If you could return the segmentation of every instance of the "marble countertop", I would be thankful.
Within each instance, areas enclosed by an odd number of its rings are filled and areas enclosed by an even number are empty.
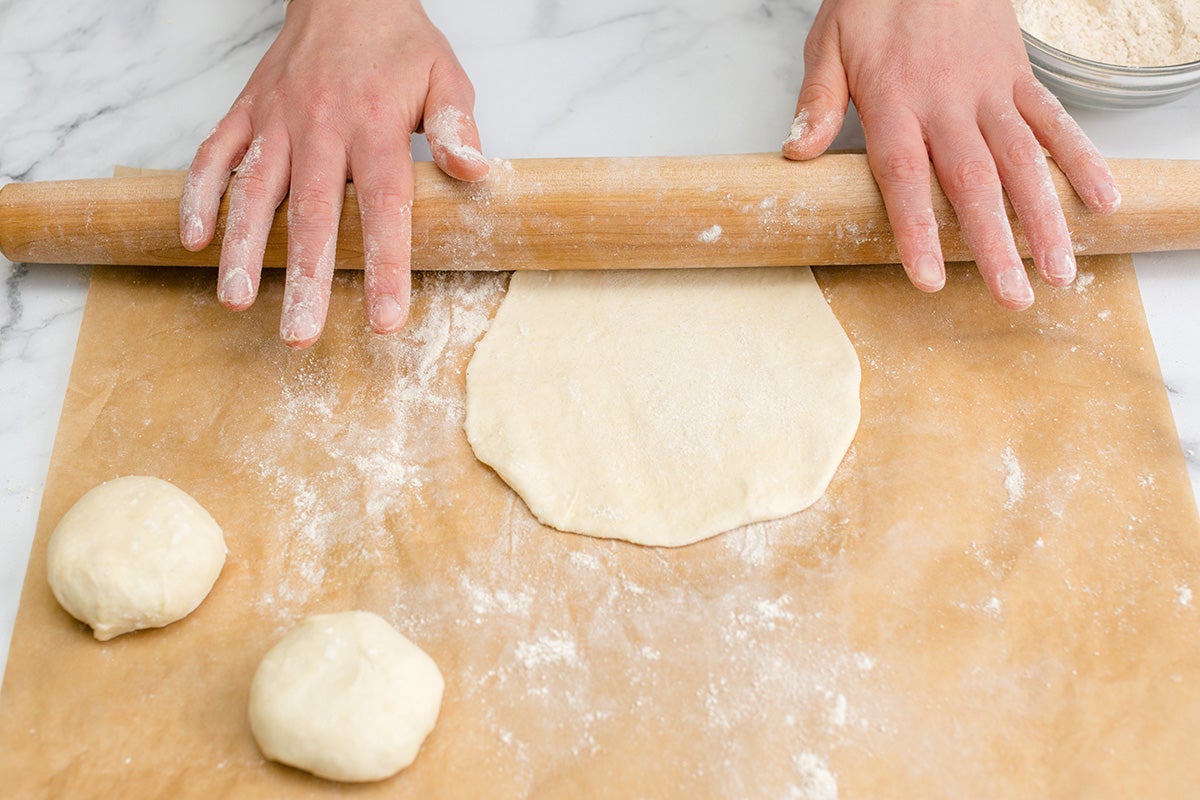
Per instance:
[[[775,151],[788,129],[803,70],[801,45],[820,0],[619,0],[605,4],[568,0],[425,0],[428,13],[447,35],[476,87],[478,120],[486,154],[495,157],[676,155]],[[183,169],[199,143],[232,102],[280,27],[285,5],[279,0],[162,0],[152,3],[89,3],[82,0],[12,0],[0,4],[0,171],[0,182],[106,176],[114,164]],[[0,665],[6,656],[86,294],[89,271],[78,267],[13,265],[0,259],[0,403],[5,409],[0,432]],[[1200,252],[1135,256],[1147,313],[1194,488],[1200,495]],[[1118,113],[1078,112],[1077,118],[1106,156],[1200,159],[1200,92],[1166,107]],[[851,120],[834,146],[862,147],[861,129]],[[413,144],[417,159],[429,159],[420,138]]]

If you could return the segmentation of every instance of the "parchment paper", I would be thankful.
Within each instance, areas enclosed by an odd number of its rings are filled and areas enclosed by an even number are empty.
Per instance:
[[[271,272],[254,309],[235,315],[216,305],[212,271],[114,268],[95,270],[0,701],[0,794],[16,797],[753,797],[776,798],[934,797],[1185,798],[1200,786],[1200,597],[1200,526],[1128,256],[1085,261],[1075,288],[1040,291],[1035,309],[1019,314],[996,308],[970,265],[953,267],[945,291],[931,297],[913,291],[898,268],[828,268],[816,275],[863,360],[862,428],[826,496],[812,509],[779,521],[749,526],[684,549],[659,550],[565,534],[538,526],[520,500],[472,455],[462,432],[464,365],[504,292],[506,275],[417,275],[412,322],[400,336],[379,339],[364,329],[360,274],[338,274],[328,332],[311,352],[291,353],[276,340],[283,275]],[[434,656],[448,682],[440,720],[413,767],[380,784],[347,788],[262,760],[245,722],[248,685],[261,654],[306,614],[356,608],[377,611]],[[208,601],[181,623],[100,643],[56,605],[44,579],[46,539],[65,510],[95,483],[123,474],[155,474],[191,492],[224,526],[231,554]]]

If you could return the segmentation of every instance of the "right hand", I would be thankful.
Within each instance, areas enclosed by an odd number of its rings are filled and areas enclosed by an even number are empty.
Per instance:
[[[832,144],[852,97],[858,109],[866,138],[868,160],[886,205],[901,259],[913,285],[924,291],[938,291],[945,282],[944,261],[929,193],[931,168],[958,216],[962,233],[993,296],[1003,307],[1020,310],[1033,304],[1034,294],[1017,250],[1004,205],[1006,192],[1025,232],[1037,270],[1049,286],[1069,285],[1076,275],[1075,253],[1042,147],[1048,150],[1087,206],[1098,213],[1113,213],[1121,198],[1105,160],[1055,98],[1032,74],[1011,2],[998,0],[934,3],[923,0],[824,0],[805,43],[805,72],[792,132],[782,147],[784,156],[798,161],[816,157]]]

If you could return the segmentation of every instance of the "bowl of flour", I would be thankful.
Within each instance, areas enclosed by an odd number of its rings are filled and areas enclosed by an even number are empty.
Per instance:
[[[1200,86],[1200,0],[1012,0],[1035,75],[1067,104],[1104,109],[1141,107],[1173,101]]]

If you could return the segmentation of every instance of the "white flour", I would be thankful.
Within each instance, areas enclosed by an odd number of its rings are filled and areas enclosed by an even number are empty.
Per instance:
[[[1130,66],[1164,66],[1200,60],[1200,0],[1013,0],[1022,29],[1053,46],[1072,54],[1095,61]]]
[[[686,732],[686,757],[695,757],[696,780],[720,796],[763,796],[821,800],[838,798],[837,752],[852,749],[870,752],[898,730],[907,702],[892,687],[892,665],[847,634],[842,612],[809,601],[819,585],[837,586],[848,566],[839,555],[845,516],[825,497],[803,517],[749,525],[707,545],[708,557],[690,561],[615,543],[547,532],[511,492],[484,481],[471,498],[455,493],[447,453],[466,463],[462,371],[504,289],[507,276],[478,273],[425,273],[416,279],[412,320],[401,333],[335,352],[273,350],[280,391],[261,407],[261,425],[235,449],[232,468],[244,473],[283,525],[269,525],[259,534],[274,539],[253,568],[260,576],[251,610],[281,631],[305,615],[345,602],[346,593],[374,608],[436,655],[450,685],[447,720],[473,719],[465,747],[493,759],[476,767],[497,781],[497,796],[529,796],[545,775],[597,767],[631,731]],[[339,314],[335,304],[330,330],[348,341],[362,325],[359,313]],[[370,578],[334,599],[331,589],[348,570]],[[480,516],[465,541],[453,520],[468,512]],[[679,675],[695,676],[695,691],[680,694]],[[268,299],[279,296],[279,275],[268,276]],[[361,278],[339,272],[338,289]],[[456,558],[452,574],[432,566]],[[405,542],[408,536],[427,537],[426,546]]]
[[[1005,472],[1004,487],[1007,493],[1007,500],[1004,507],[1010,509],[1020,502],[1025,497],[1025,477],[1013,449],[1009,445],[1002,454],[1001,459]]]
[[[839,797],[836,779],[828,769],[824,761],[812,753],[806,752],[794,759],[800,783],[792,788],[788,796],[797,800],[835,800]]]

